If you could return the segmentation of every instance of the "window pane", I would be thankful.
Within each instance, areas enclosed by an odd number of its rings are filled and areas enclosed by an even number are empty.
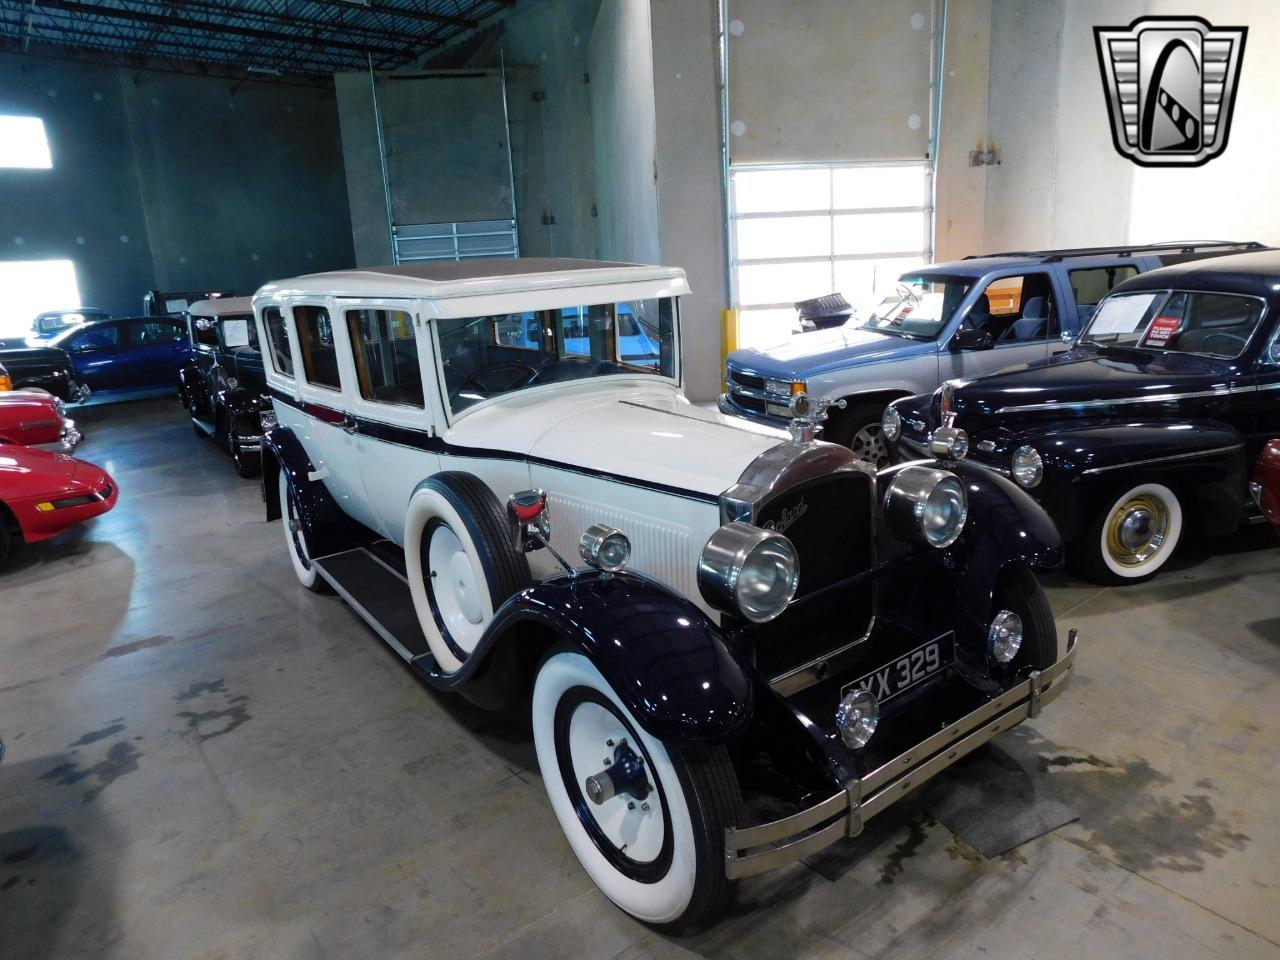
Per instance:
[[[900,277],[924,263],[923,257],[897,258],[838,261],[834,263],[835,290],[841,293],[854,307],[860,317],[868,317],[885,298],[894,294]]]
[[[81,306],[74,264],[71,260],[0,261],[0,337],[20,337],[31,333],[34,319],[42,312],[52,310],[70,310]]]
[[[154,320],[152,321],[135,321],[130,324],[129,333],[131,343],[135,345],[152,345],[169,343],[186,339],[186,334],[181,323],[176,321]]]
[[[36,117],[0,116],[0,168],[52,169],[51,155],[42,119]]]
[[[1121,265],[1068,271],[1077,304],[1081,306],[1096,305],[1117,284],[1136,275],[1138,271],[1135,266]]]
[[[268,307],[263,310],[263,319],[269,344],[272,364],[277,373],[292,378],[294,374],[293,363],[289,343],[288,329],[280,309],[276,307]]]
[[[538,315],[534,311],[500,316],[492,318],[493,343],[498,346],[504,346],[533,351],[542,350],[543,333]]]
[[[924,212],[914,213],[886,213],[843,215],[834,218],[834,254],[839,255],[923,251],[926,243],[925,233],[927,220]]]
[[[802,300],[825,295],[833,292],[831,263],[826,261],[814,263],[744,265],[739,267],[738,297],[741,305],[794,303]]]
[[[324,307],[309,305],[292,307],[296,327],[299,336],[303,363],[307,381],[313,384],[337,390],[340,384],[333,331],[328,312]]]
[[[831,209],[830,168],[804,169],[738,170],[732,173],[734,208],[739,213],[823,210]]]
[[[674,374],[674,330],[671,300],[648,299],[617,304],[616,312],[616,359],[626,367],[661,374],[665,371]]]
[[[417,341],[414,332],[411,315],[406,312],[367,309],[345,311],[362,397],[367,400],[407,405],[422,408],[424,401]]]
[[[797,313],[792,307],[777,309],[745,309],[739,314],[738,343],[739,348],[767,348],[786,340],[793,334],[797,323]]]
[[[739,260],[791,257],[831,256],[831,219],[827,216],[808,216],[804,217],[774,217],[736,221],[736,255]]]
[[[195,343],[203,346],[214,347],[218,346],[218,334],[216,321],[212,318],[200,316],[191,316],[192,337]]]
[[[91,327],[71,339],[69,343],[65,348],[70,352],[77,353],[109,348],[119,347],[120,331],[119,326],[114,324],[105,324]]]
[[[833,169],[833,205],[835,209],[848,209],[890,207],[925,206],[927,202],[927,167],[921,165],[903,166],[859,166]]]

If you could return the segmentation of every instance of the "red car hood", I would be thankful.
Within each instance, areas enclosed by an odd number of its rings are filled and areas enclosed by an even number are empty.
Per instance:
[[[0,493],[10,489],[16,492],[31,483],[42,483],[52,491],[60,484],[69,484],[76,475],[78,467],[82,469],[81,481],[93,482],[92,472],[101,472],[98,468],[65,454],[58,454],[10,443],[0,443]]]
[[[56,441],[61,436],[64,419],[58,411],[56,398],[44,393],[21,391],[0,391],[0,438],[22,443],[47,443]]]

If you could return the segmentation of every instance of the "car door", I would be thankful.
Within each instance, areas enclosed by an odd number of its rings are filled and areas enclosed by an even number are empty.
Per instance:
[[[407,504],[418,481],[440,470],[438,454],[429,449],[437,432],[434,417],[428,405],[424,373],[436,369],[431,343],[415,301],[391,300],[345,300],[338,302],[339,319],[347,344],[343,363],[349,365],[352,389],[347,395],[348,409],[356,421],[353,462],[358,463],[366,497],[376,518],[375,530],[393,542],[402,545]]]
[[[73,365],[81,379],[95,392],[124,389],[128,385],[127,365],[124,361],[126,349],[122,341],[123,325],[114,321],[90,325],[77,332],[61,344],[71,357]]]
[[[982,330],[990,334],[994,345],[989,349],[951,350],[943,359],[943,379],[976,377],[1011,366],[1045,360],[1048,355],[1050,332],[1058,329],[1057,305],[1059,298],[1051,272],[1046,269],[1028,269],[989,278],[970,303],[960,323],[960,327]]]

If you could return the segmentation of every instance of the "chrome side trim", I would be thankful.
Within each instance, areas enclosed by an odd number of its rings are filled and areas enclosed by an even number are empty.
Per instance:
[[[1256,387],[1233,388],[1225,386],[1215,386],[1212,390],[1182,393],[1170,393],[1137,397],[1122,397],[1100,400],[1065,402],[1050,402],[1002,407],[996,410],[996,414],[1077,409],[1089,409],[1119,404],[1167,402],[1186,399],[1227,396],[1235,393],[1254,392]]]
[[[1177,461],[1202,457],[1243,448],[1243,442],[1196,452],[1169,455],[1091,468],[1081,472],[1082,476],[1101,473],[1115,470],[1148,465],[1157,463]]]
[[[1004,731],[1014,727],[1061,694],[1071,680],[1079,633],[1074,629],[1069,632],[1067,655],[1047,669],[1036,674],[870,773],[845,785],[844,789],[816,805],[780,820],[744,828],[725,829],[725,871],[730,880],[752,875],[794,862],[827,846],[843,836],[858,836],[866,820],[885,810],[903,796]]]
[[[788,696],[801,691],[839,672],[847,666],[845,661],[853,659],[852,653],[869,638],[875,626],[875,619],[873,615],[865,633],[860,637],[839,648],[821,655],[808,662],[776,676],[769,680],[770,687],[781,696]]]

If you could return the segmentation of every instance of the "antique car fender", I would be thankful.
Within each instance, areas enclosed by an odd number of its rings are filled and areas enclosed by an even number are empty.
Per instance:
[[[1153,421],[1121,423],[1045,425],[1032,434],[1014,441],[1010,450],[1025,442],[1037,448],[1044,465],[1044,480],[1029,492],[1048,507],[1063,537],[1069,541],[1082,534],[1116,495],[1140,482],[1160,483],[1172,489],[1183,501],[1184,513],[1205,535],[1224,534],[1236,529],[1244,515],[1248,468],[1243,440],[1238,431],[1224,423],[1209,421],[1182,423]]]
[[[261,395],[253,390],[241,387],[235,387],[219,392],[217,399],[217,405],[227,412],[227,433],[244,436],[256,436],[261,432],[260,415],[264,405]]]
[[[307,541],[313,555],[317,557],[343,549],[359,539],[359,527],[339,506],[316,473],[314,467],[301,443],[289,427],[277,426],[262,437],[262,485],[267,521],[279,520],[281,516],[278,485],[280,469],[284,471],[285,478],[296,499],[299,520],[303,524]]]
[[[731,741],[749,726],[754,703],[753,682],[746,668],[737,660],[719,627],[697,606],[657,582],[633,573],[603,574],[592,570],[535,583],[510,598],[498,609],[486,633],[461,669],[449,674],[427,671],[428,680],[440,688],[453,689],[482,705],[509,703],[530,687],[540,659],[550,647],[567,640],[593,662],[648,733],[669,743],[702,744]]]
[[[209,410],[210,400],[206,384],[197,367],[192,363],[188,362],[181,367],[178,372],[179,394],[191,412],[193,408],[203,411]]]

